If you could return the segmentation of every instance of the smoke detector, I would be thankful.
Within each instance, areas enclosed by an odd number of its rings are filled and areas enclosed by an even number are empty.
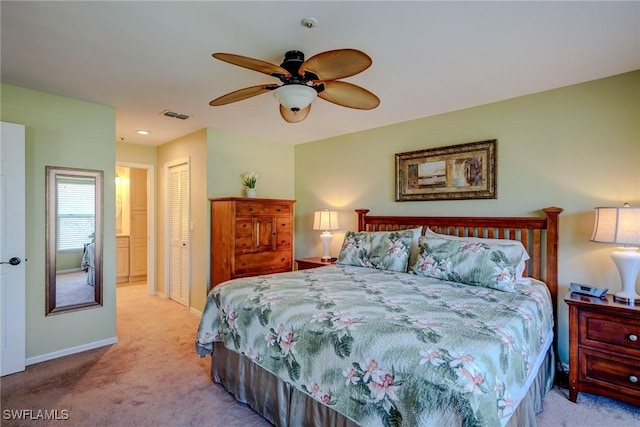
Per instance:
[[[313,18],[304,18],[303,20],[302,18],[301,24],[307,28],[311,29],[312,28],[316,27],[318,23],[317,19]]]

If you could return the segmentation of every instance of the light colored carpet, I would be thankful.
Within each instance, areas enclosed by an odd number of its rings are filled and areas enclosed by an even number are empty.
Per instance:
[[[82,303],[90,302],[95,300],[95,288],[92,286],[87,284],[87,272],[81,271],[66,273],[56,275],[56,306],[63,306]]]
[[[200,359],[192,348],[199,319],[184,307],[172,301],[146,295],[146,285],[117,286],[118,307],[117,326],[119,342],[115,345],[29,366],[25,372],[1,378],[2,426],[189,426],[264,427],[271,425],[246,406],[238,403],[219,385],[212,383],[209,376],[210,358]],[[545,411],[537,416],[538,427],[595,427],[617,425],[626,427],[640,426],[640,407],[619,404],[615,401],[581,393],[578,405],[568,401],[566,389],[555,389],[545,397]],[[25,421],[8,420],[6,411],[31,409],[34,416],[41,410],[57,410],[60,417],[68,410],[68,421],[29,420]]]

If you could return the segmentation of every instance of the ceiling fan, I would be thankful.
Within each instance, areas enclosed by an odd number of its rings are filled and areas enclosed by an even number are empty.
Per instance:
[[[337,80],[355,75],[367,69],[372,63],[371,58],[363,52],[353,49],[339,49],[320,53],[311,57],[305,61],[304,53],[294,50],[286,52],[283,62],[279,66],[268,62],[230,53],[212,53],[214,58],[242,67],[270,75],[279,79],[283,84],[264,84],[240,89],[212,100],[208,105],[219,106],[239,101],[271,91],[280,104],[280,113],[284,120],[290,123],[296,123],[305,119],[309,113],[312,101],[317,97],[341,106],[365,110],[376,108],[381,103],[377,96],[365,89],[354,84]]]

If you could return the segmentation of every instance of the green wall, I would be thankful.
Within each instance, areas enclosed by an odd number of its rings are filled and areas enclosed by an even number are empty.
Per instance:
[[[157,153],[158,147],[145,145],[127,143],[125,142],[117,142],[115,146],[116,154],[116,161],[121,162],[156,165],[157,159]]]
[[[208,128],[207,137],[207,155],[208,163],[207,176],[209,197],[220,197],[243,196],[242,174],[254,171],[258,176],[256,188],[258,197],[290,199],[294,197],[294,147],[290,145],[235,133],[218,129]]]
[[[620,206],[625,202],[640,206],[640,70],[621,75],[472,108],[295,146],[296,242],[296,257],[319,256],[322,252],[319,234],[311,230],[313,210],[333,207],[341,212],[341,231],[334,234],[331,254],[337,257],[345,230],[356,228],[355,208],[370,208],[372,214],[391,215],[536,215],[543,207],[554,206],[565,208],[560,218],[559,290],[559,339],[561,360],[567,361],[568,334],[566,305],[562,299],[572,281],[607,287],[615,292],[621,287],[618,272],[609,255],[614,247],[589,242],[595,206]],[[395,202],[395,153],[452,145],[497,138],[497,164],[498,198],[489,200]]]
[[[104,250],[103,255],[103,295],[105,305],[101,307],[45,317],[45,165],[104,170],[104,213],[115,212],[114,174],[115,154],[115,112],[114,108],[2,84],[1,101],[1,120],[26,125],[26,245],[26,350],[27,364],[62,355],[61,353],[103,345],[116,340],[115,273],[115,215],[103,215]]]

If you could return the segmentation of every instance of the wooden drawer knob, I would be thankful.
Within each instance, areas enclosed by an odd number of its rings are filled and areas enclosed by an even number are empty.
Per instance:
[[[638,381],[638,377],[637,377],[633,375],[632,374],[629,378],[630,382],[635,383],[639,382]]]
[[[636,342],[638,339],[637,335],[633,334],[629,335],[629,340],[633,342]]]

